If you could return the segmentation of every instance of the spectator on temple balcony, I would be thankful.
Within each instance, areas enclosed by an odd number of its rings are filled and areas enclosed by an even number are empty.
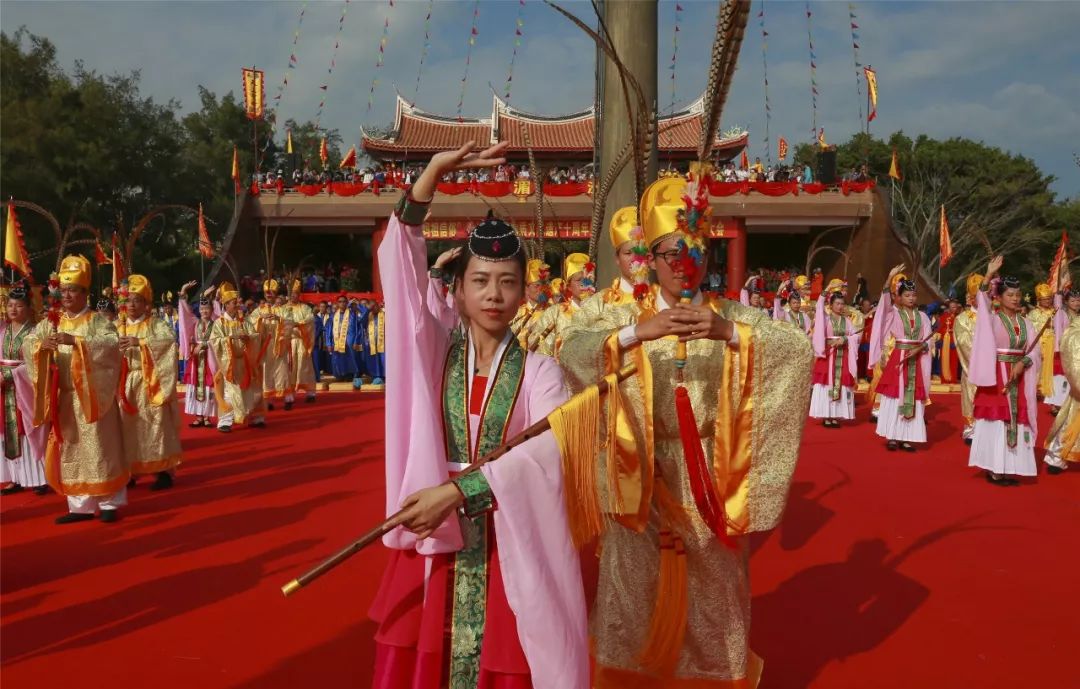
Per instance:
[[[803,184],[809,184],[813,183],[813,174],[811,168],[809,164],[806,164],[803,166],[802,181]]]
[[[870,178],[869,175],[868,169],[866,164],[862,164],[859,169],[853,176],[853,181],[857,182],[862,183],[868,182]]]
[[[294,168],[292,175],[292,182],[293,186],[300,185],[302,177],[302,171],[298,168]]]
[[[315,274],[313,271],[306,274],[304,281],[303,291],[308,292],[317,292],[317,279]]]
[[[523,166],[518,170],[517,177],[519,179],[527,180],[530,179],[530,173],[527,167]]]
[[[755,161],[751,168],[754,172],[760,175],[764,175],[764,167],[759,157],[755,157]]]
[[[380,186],[385,186],[386,182],[386,174],[381,168],[374,173],[374,181]]]
[[[730,163],[725,164],[721,171],[721,180],[724,182],[735,182],[737,179],[736,170],[734,164],[729,162]]]

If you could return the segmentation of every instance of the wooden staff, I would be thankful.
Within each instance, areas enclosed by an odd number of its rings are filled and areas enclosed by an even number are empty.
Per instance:
[[[319,578],[403,523],[405,510],[400,510],[366,533],[361,537],[315,567],[281,587],[282,593],[287,597]],[[529,427],[479,459],[464,470],[458,475],[466,475],[478,471],[484,464],[499,459],[515,447],[542,434],[550,429],[549,415]],[[617,374],[617,382],[622,382],[637,372],[636,365],[631,364],[619,370]],[[596,385],[601,396],[609,392],[607,380],[601,380]],[[573,402],[568,400],[560,409]],[[552,414],[559,413],[557,408]]]
[[[539,346],[554,330],[557,324],[557,319],[550,324],[531,346],[528,347],[528,351],[535,352]]]

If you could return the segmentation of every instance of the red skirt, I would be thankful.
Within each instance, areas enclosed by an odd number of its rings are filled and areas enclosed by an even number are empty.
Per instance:
[[[997,383],[995,386],[977,386],[974,399],[973,414],[975,419],[1010,422],[1010,412],[1008,396],[1000,391],[1005,383],[1000,362],[995,366]],[[1018,382],[1018,395],[1017,424],[1030,427],[1024,380],[1030,372],[1025,372]]]
[[[812,383],[816,385],[821,385],[830,386],[832,383],[832,378],[834,370],[834,361],[832,356],[815,358]],[[855,380],[851,373],[846,361],[842,363],[841,386],[853,387],[855,384]],[[837,353],[841,356],[845,355],[845,350],[839,350]]]
[[[448,612],[455,554],[423,556],[413,551],[394,550],[369,614],[379,625],[375,636],[376,652],[373,689],[436,689],[447,685],[448,660],[446,653],[451,632]],[[515,617],[507,601],[499,562],[494,528],[489,522],[488,569],[484,634],[481,647],[478,689],[531,689],[531,675],[519,640]],[[431,559],[431,571],[425,597],[424,574],[426,559]]]
[[[890,355],[877,388],[877,394],[896,399],[901,399],[903,392],[899,359],[903,352],[898,348],[894,348]],[[915,400],[924,402],[928,399],[926,383],[923,379],[922,368],[920,361],[920,357],[926,354],[921,354],[910,358],[905,365],[915,367]]]
[[[1064,376],[1065,374],[1062,364],[1061,356],[1060,352],[1055,352],[1053,358],[1053,374],[1056,375]]]

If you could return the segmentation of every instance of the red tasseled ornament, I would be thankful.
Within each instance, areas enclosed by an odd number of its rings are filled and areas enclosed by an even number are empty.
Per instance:
[[[643,284],[636,284],[633,289],[633,295],[636,300],[640,300],[644,298],[649,292],[649,288],[648,284],[641,283]]]
[[[727,532],[727,518],[722,500],[716,493],[712,472],[705,456],[690,399],[685,387],[681,385],[676,388],[675,402],[679,428],[690,485],[699,514],[721,543],[733,549],[737,546]]]

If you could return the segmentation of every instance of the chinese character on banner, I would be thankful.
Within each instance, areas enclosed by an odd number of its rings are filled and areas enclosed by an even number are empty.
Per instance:
[[[251,68],[243,68],[244,100],[246,116],[251,120],[260,119],[264,113],[265,98],[264,81],[264,71]]]

